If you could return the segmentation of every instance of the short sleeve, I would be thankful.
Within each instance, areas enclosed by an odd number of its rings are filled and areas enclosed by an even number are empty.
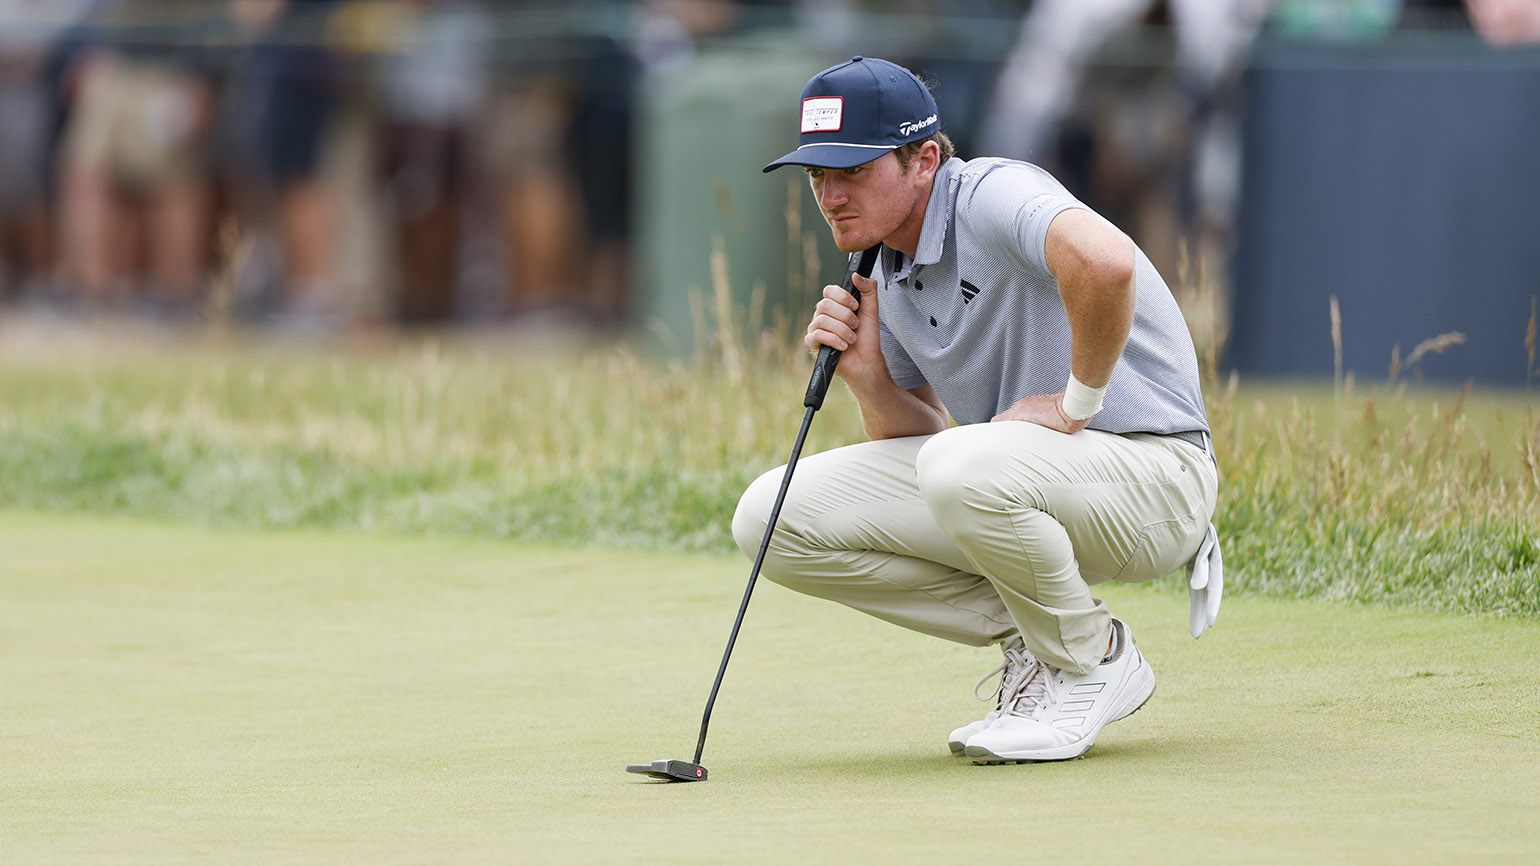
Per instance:
[[[1064,210],[1085,207],[1047,174],[1034,166],[1022,163],[994,168],[974,185],[967,210],[970,227],[983,244],[995,249],[1008,251],[1021,265],[1051,276],[1046,259],[1046,238],[1053,219]]]
[[[910,356],[890,330],[885,323],[879,323],[881,348],[891,377],[898,386],[906,390],[912,390],[928,384],[926,379]]]

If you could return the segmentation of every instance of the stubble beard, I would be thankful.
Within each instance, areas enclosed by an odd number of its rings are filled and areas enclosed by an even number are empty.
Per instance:
[[[848,253],[860,252],[873,245],[872,243],[861,243],[852,239],[850,235],[842,237],[840,233],[834,232],[833,237],[837,247],[841,252]]]
[[[829,225],[832,237],[837,247],[841,252],[854,253],[863,251],[882,242],[887,235],[873,236],[880,234],[871,228],[869,223],[858,226],[853,230],[843,232],[830,220],[826,216],[826,221]],[[864,216],[859,222],[866,223]]]

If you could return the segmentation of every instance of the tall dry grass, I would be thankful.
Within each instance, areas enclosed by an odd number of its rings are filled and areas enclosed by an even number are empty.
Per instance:
[[[783,462],[799,421],[810,363],[786,323],[750,328],[751,311],[734,307],[725,269],[703,315],[742,324],[708,329],[694,360],[652,358],[625,344],[575,343],[528,348],[507,337],[406,340],[347,348],[191,339],[173,343],[92,340],[90,352],[0,352],[0,507],[146,515],[226,525],[463,533],[562,543],[730,551],[728,520],[739,493],[754,476]],[[1249,385],[1207,373],[1207,399],[1222,476],[1219,513],[1233,590],[1529,615],[1540,613],[1540,427],[1533,398],[1518,394],[1433,389],[1407,382],[1418,349],[1367,388],[1345,371],[1339,387]],[[810,453],[862,438],[855,404],[837,383],[808,440]]]

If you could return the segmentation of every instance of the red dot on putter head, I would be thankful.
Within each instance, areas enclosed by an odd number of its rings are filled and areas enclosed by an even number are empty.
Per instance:
[[[703,776],[704,772],[703,768],[697,768],[695,775],[699,778],[699,777]]]

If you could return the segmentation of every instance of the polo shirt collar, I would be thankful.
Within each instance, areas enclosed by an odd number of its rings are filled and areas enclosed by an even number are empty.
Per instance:
[[[934,265],[942,256],[946,234],[950,221],[951,213],[948,203],[954,178],[963,163],[961,159],[954,157],[939,167],[935,175],[915,256],[915,265]]]

